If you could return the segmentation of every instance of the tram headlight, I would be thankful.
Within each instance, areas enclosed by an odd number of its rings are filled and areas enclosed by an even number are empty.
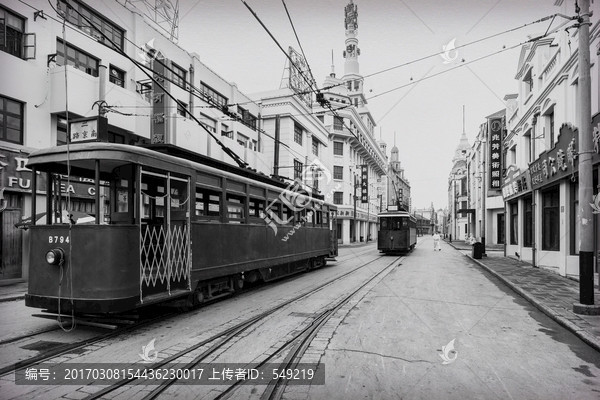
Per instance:
[[[63,262],[65,258],[65,254],[63,249],[61,248],[54,248],[56,249],[49,250],[46,254],[46,260],[49,265],[59,265]]]

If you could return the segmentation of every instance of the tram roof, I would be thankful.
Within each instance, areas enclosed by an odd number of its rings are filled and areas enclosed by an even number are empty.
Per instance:
[[[385,211],[387,212],[382,212],[378,214],[378,217],[410,217],[414,218],[415,217],[411,214],[405,211]]]
[[[113,160],[115,165],[126,163],[138,163],[158,168],[163,164],[169,164],[161,168],[167,169],[172,166],[187,169],[197,169],[199,164],[214,168],[218,170],[284,189],[289,186],[285,181],[273,178],[251,169],[245,169],[172,145],[154,145],[136,146],[116,143],[96,142],[88,142],[57,146],[33,151],[28,157],[28,167],[41,166],[40,170],[58,172],[65,168],[64,163],[68,160],[89,163],[84,167],[94,170],[93,160]],[[312,192],[311,196],[323,201],[324,196]]]

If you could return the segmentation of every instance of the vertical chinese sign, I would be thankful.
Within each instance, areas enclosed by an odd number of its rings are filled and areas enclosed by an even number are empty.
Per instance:
[[[166,70],[164,64],[166,61],[159,52],[153,60],[153,76],[156,82],[153,81],[152,92],[152,105],[153,109],[152,124],[152,130],[151,143],[166,143],[167,127],[167,119],[165,118],[167,109],[165,90],[168,83],[165,79],[165,72]]]
[[[368,165],[361,165],[361,203],[368,203],[369,201],[368,184]]]
[[[503,123],[502,118],[489,119],[489,167],[489,182],[491,190],[500,190],[502,183],[502,133]]]

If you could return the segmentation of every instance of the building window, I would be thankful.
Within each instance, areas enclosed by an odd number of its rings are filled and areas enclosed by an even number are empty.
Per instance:
[[[237,135],[237,142],[243,147],[247,147],[247,146],[249,139],[249,138],[242,134],[238,132]]]
[[[125,137],[124,135],[112,132],[108,132],[108,142],[112,143],[116,143],[125,144]]]
[[[182,102],[183,101],[177,101],[177,114],[184,117],[187,117],[188,113],[187,112],[188,105],[187,104]],[[211,130],[211,132],[214,132],[214,130]]]
[[[343,156],[344,144],[343,142],[335,141],[333,143],[333,151],[334,155],[336,155]]]
[[[302,145],[303,135],[303,131],[301,127],[301,126],[296,123],[294,123],[294,141],[299,144]]]
[[[467,194],[467,177],[463,177],[461,178],[460,189],[460,195],[462,196],[466,196]]]
[[[344,122],[343,123],[343,118],[338,116],[334,116],[334,130],[339,130],[339,131],[343,130]]]
[[[228,125],[224,124],[221,124],[221,136],[223,136],[233,139],[233,131],[229,129]]]
[[[23,144],[23,103],[1,96],[0,97],[0,140],[13,143]]]
[[[109,81],[114,84],[121,87],[124,87],[125,77],[125,72],[117,68],[112,65],[110,65],[109,76]]]
[[[56,144],[59,145],[63,145],[67,144],[67,128],[66,119],[62,117],[58,116],[57,119],[57,139]]]
[[[523,80],[524,88],[525,100],[530,95],[533,90],[532,68],[530,68],[528,72],[526,74]]]
[[[302,179],[303,165],[299,160],[294,159],[294,179]]]
[[[187,73],[185,70],[174,63],[173,62],[171,66],[172,74],[172,83],[184,89],[186,89],[186,77]]]
[[[334,192],[333,196],[333,200],[334,204],[339,205],[343,204],[343,192]]]
[[[523,247],[532,247],[533,241],[533,201],[532,196],[524,197],[523,206],[524,210],[523,221]]]
[[[67,21],[93,37],[106,46],[120,50],[124,50],[124,30],[120,29],[118,25],[114,24],[98,13],[85,5],[74,0],[58,0],[57,4],[58,10],[64,14]]]
[[[239,106],[238,107],[238,113],[240,114],[241,118],[241,122],[254,130],[256,130],[257,124],[257,118],[253,115],[247,110]]]
[[[559,205],[559,191],[558,186],[542,193],[542,250],[556,251],[560,250],[560,223],[559,218],[560,214]]]
[[[212,133],[216,133],[216,121],[209,117],[203,114],[200,114],[200,123],[208,130]],[[222,130],[225,126],[226,129],[226,125],[222,125]],[[224,136],[223,133],[222,131],[222,136]],[[187,104],[186,107],[187,109]]]
[[[513,201],[515,202],[509,203],[510,215],[510,244],[514,245],[518,244],[518,201]]]
[[[334,166],[334,179],[341,180],[343,180],[343,166]]]
[[[318,116],[317,114],[317,118],[318,118],[320,122],[324,123],[324,116],[323,114],[319,114]]]
[[[319,155],[319,141],[314,138],[312,140],[312,153],[317,156]]]
[[[0,7],[0,50],[8,53],[19,58],[23,58],[23,41],[25,21],[24,19],[16,15],[5,9]]]
[[[224,96],[209,86],[202,82],[200,84],[200,93],[205,97],[207,102],[211,103],[215,103],[222,107],[226,107],[228,103],[228,99]]]
[[[548,119],[548,123],[549,141],[549,148],[553,147],[555,142],[555,137],[554,122],[555,124],[554,115],[554,108],[551,113],[547,115]]]
[[[68,65],[72,66],[92,76],[97,77],[98,75],[99,60],[96,58],[78,49],[67,43],[65,44],[62,40],[58,39],[57,42],[57,49],[56,62],[58,66]]]

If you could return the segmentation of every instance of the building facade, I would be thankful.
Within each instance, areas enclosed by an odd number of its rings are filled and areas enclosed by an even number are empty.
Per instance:
[[[579,276],[579,258],[578,254],[579,228],[578,207],[589,206],[581,203],[578,197],[578,120],[577,111],[579,86],[578,47],[577,31],[560,32],[527,45],[522,48],[515,78],[519,89],[515,107],[507,112],[507,135],[503,143],[506,160],[506,170],[503,194],[507,218],[506,229],[506,254],[554,271],[564,276]],[[594,176],[594,200],[598,198],[598,178],[600,158],[599,94],[600,76],[600,24],[596,21],[590,29],[592,112],[590,119],[594,136],[593,170]],[[596,256],[600,248],[598,229],[600,223],[599,214],[595,213],[594,220]],[[593,208],[598,204],[586,200]]]
[[[344,55],[344,76],[337,78],[332,65],[332,73],[325,79],[315,113],[329,132],[333,157],[333,202],[338,208],[338,239],[340,243],[375,240],[377,235],[377,215],[381,210],[383,194],[385,189],[386,157],[374,136],[375,121],[367,106],[367,102],[363,90],[363,78],[360,74],[358,58],[361,52],[358,46],[358,15],[357,6],[351,1],[345,8],[345,29],[346,35]]]
[[[2,202],[0,217],[1,261],[0,279],[27,278],[28,267],[22,256],[27,250],[28,233],[13,226],[24,217],[41,212],[44,202],[38,201],[39,210],[31,210],[31,172],[26,166],[27,155],[33,150],[67,143],[68,123],[81,118],[94,118],[101,114],[107,119],[107,141],[132,144],[161,143],[174,145],[237,165],[240,161],[255,169],[262,170],[266,164],[262,159],[259,105],[201,62],[197,54],[190,53],[179,47],[130,2],[125,4],[71,0],[68,7],[66,1],[59,0],[55,11],[44,5],[44,13],[20,1],[0,6],[0,29],[6,33],[5,40],[0,46],[0,61],[4,77],[0,81],[0,100],[2,119],[0,134],[0,171]],[[89,212],[89,193],[79,193],[76,185],[62,189],[70,193],[74,210]],[[136,64],[141,63],[152,71],[150,76],[159,77],[160,87]],[[237,162],[218,143],[223,143],[239,157]],[[70,140],[75,140],[73,129]],[[66,20],[63,32],[63,16]]]
[[[468,230],[474,240],[487,244],[504,244],[505,230],[504,202],[501,193],[501,187],[503,180],[503,167],[502,138],[506,135],[505,120],[505,109],[486,117],[486,122],[482,123],[467,158],[467,178]]]
[[[411,189],[409,181],[405,176],[404,170],[399,159],[399,150],[395,145],[391,151],[391,156],[388,168],[386,189],[387,206],[396,206],[398,210],[401,210],[409,212],[411,211]]]
[[[470,237],[468,197],[468,175],[467,162],[470,153],[471,147],[465,132],[463,131],[452,161],[453,165],[448,180],[448,201],[449,217],[447,220],[447,225],[448,238],[451,240],[465,240]]]

